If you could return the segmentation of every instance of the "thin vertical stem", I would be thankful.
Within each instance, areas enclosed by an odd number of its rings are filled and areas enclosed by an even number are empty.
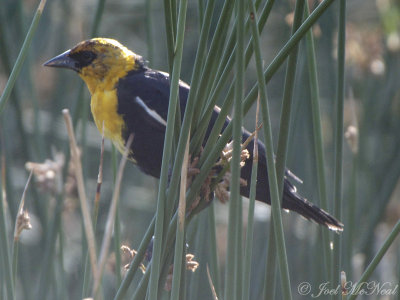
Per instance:
[[[119,208],[120,202],[118,202],[117,207],[114,224],[114,249],[116,266],[116,280],[117,286],[120,286],[122,281],[121,270],[120,265],[121,267],[121,230],[119,212]],[[111,152],[112,159],[111,157],[112,165],[114,182],[114,186],[115,184],[117,176],[117,151],[114,145],[112,145],[112,154]]]
[[[164,238],[164,221],[166,210],[170,208],[165,208],[166,192],[168,177],[168,171],[171,154],[174,130],[175,116],[178,99],[178,88],[180,73],[183,49],[184,34],[186,18],[187,4],[187,0],[180,1],[180,5],[178,17],[177,37],[172,71],[171,82],[170,98],[168,110],[167,122],[161,169],[157,206],[154,243],[153,249],[152,266],[149,282],[150,286],[149,293],[149,300],[156,300],[158,295],[158,282],[162,263],[161,259],[163,250]]]
[[[192,85],[190,89],[186,105],[185,111],[178,142],[172,173],[167,202],[171,209],[167,215],[168,219],[172,213],[173,206],[172,203],[177,196],[179,177],[179,173],[182,166],[182,160],[179,158],[183,157],[185,149],[185,144],[189,136],[192,126],[192,121],[196,105],[198,105],[197,100],[195,96],[199,86],[201,70],[204,60],[208,34],[211,23],[211,18],[215,2],[214,0],[210,0],[207,5],[206,14],[206,19],[203,23],[204,25],[201,31],[200,40],[195,60],[192,78]]]
[[[275,298],[276,286],[276,280],[277,276],[276,273],[277,269],[276,256],[276,248],[277,250],[276,241],[274,227],[274,223],[272,219],[272,214],[271,216],[269,233],[268,244],[265,271],[265,280],[263,290],[263,299],[267,300]]]
[[[202,142],[211,117],[211,113],[213,110],[216,103],[226,84],[231,77],[230,76],[234,63],[236,48],[232,49],[228,46],[218,67],[217,75],[215,78],[218,80],[214,84],[207,103],[207,107],[203,109],[204,113],[202,115],[201,119],[199,119],[198,126],[194,135],[192,144],[196,147]],[[269,0],[265,5],[261,13],[261,17],[258,23],[258,27],[260,31],[263,29],[274,3],[274,0]],[[245,53],[246,61],[245,63],[247,68],[247,66],[253,53],[253,45],[251,39],[246,49],[246,55]],[[224,103],[227,103],[230,107],[230,99],[233,98],[233,85],[232,85]],[[214,145],[216,136],[212,139],[213,133],[211,133],[207,144]],[[212,127],[214,132],[220,132],[222,125]],[[233,44],[234,40],[232,36],[227,45]],[[227,57],[229,57],[225,65],[223,63]]]
[[[86,152],[87,144],[87,124],[90,112],[89,111],[89,106],[85,100],[85,96],[84,92],[85,88],[84,83],[82,81],[79,88],[77,106],[78,110],[74,112],[73,123],[74,129],[77,123],[79,115],[81,119],[81,133],[82,133],[80,141],[82,150],[82,163],[86,168],[87,161],[86,156],[87,150]],[[94,19],[91,28],[90,38],[96,37],[98,33],[100,24],[103,14],[106,0],[98,0]]]
[[[134,138],[134,134],[131,134],[128,139],[125,146],[125,150],[120,162],[117,175],[115,182],[115,186],[107,219],[106,224],[105,231],[102,243],[97,267],[98,273],[94,278],[93,289],[93,296],[96,298],[101,282],[102,274],[107,261],[108,253],[114,226],[116,213],[118,206],[118,202],[120,194],[120,190],[123,174],[124,169],[127,161],[129,150]],[[119,268],[119,266],[116,267]]]
[[[217,66],[223,52],[223,46],[226,39],[227,27],[228,29],[234,5],[229,1],[225,1],[221,14],[219,18],[217,26],[213,37],[211,43],[206,60],[205,61],[205,65],[201,72],[199,72],[202,76],[199,85],[198,93],[196,95],[196,102],[198,107],[203,108],[206,98],[206,94],[209,92],[211,85],[210,81],[213,80],[215,75]],[[193,119],[194,129],[198,127],[198,121],[202,114],[194,114]]]
[[[93,226],[90,215],[89,211],[88,202],[86,197],[86,193],[84,184],[83,175],[81,162],[79,156],[78,148],[73,130],[71,117],[68,110],[64,108],[63,113],[70,141],[71,157],[76,167],[75,174],[77,181],[77,185],[83,219],[86,238],[88,243],[92,272],[95,279],[98,274],[97,271],[97,259],[95,238],[94,233]]]
[[[241,242],[242,236],[242,218],[241,209],[242,203],[240,193],[240,162],[242,135],[242,125],[243,113],[242,104],[244,93],[244,30],[245,10],[244,0],[235,1],[237,18],[236,29],[237,42],[236,47],[236,75],[233,120],[233,154],[231,162],[231,178],[230,189],[229,214],[227,252],[226,282],[225,289],[225,299],[235,299],[242,295],[242,246]]]
[[[255,130],[256,130],[254,139],[253,160],[251,178],[250,182],[251,182],[250,188],[249,203],[247,223],[246,240],[246,245],[244,258],[244,262],[243,283],[244,281],[243,288],[242,299],[250,299],[250,286],[251,268],[252,248],[253,240],[254,218],[255,201],[258,166],[258,126],[259,104],[259,99],[257,105],[255,121]]]
[[[316,155],[317,178],[320,203],[321,207],[325,209],[328,209],[327,200],[326,184],[325,175],[325,171],[322,130],[320,113],[319,96],[318,76],[316,60],[315,48],[312,29],[310,29],[307,34],[306,38],[307,54],[307,59],[309,66],[310,86],[311,98],[310,96],[312,114],[312,118],[314,142],[314,147]],[[326,268],[328,275],[331,271],[332,266],[331,263],[331,254],[329,242],[329,233],[325,230],[321,230],[324,255]],[[305,9],[305,17],[308,17],[309,11],[308,3],[306,0]]]
[[[152,29],[152,12],[151,14],[152,6],[152,0],[145,0],[145,7],[146,15],[145,19],[146,25],[146,31],[147,51],[147,59],[151,62],[153,61],[154,53],[154,45]]]
[[[96,36],[98,33],[99,26],[103,15],[105,5],[105,1],[107,0],[99,0],[97,4],[96,11],[94,19],[92,26],[91,35],[91,37],[96,37]]]
[[[11,250],[13,258],[13,282],[16,282],[16,278],[18,261],[18,255],[19,237],[21,232],[19,230],[18,225],[18,220],[19,216],[23,215],[24,211],[25,199],[27,190],[33,174],[33,170],[32,170],[29,176],[23,192],[16,216],[14,228],[14,237],[12,250]],[[4,184],[5,177],[3,180],[3,186]]]
[[[278,178],[279,195],[281,196],[283,192],[283,184],[287,154],[290,127],[291,115],[291,110],[296,70],[298,51],[298,45],[296,45],[289,56],[286,72],[284,89],[282,109],[280,122],[280,126],[276,158],[277,180]],[[301,0],[296,2],[292,32],[292,37],[301,25],[304,8],[305,0]]]
[[[345,78],[345,50],[346,28],[346,0],[340,0],[339,5],[339,18],[338,41],[338,53],[337,96],[335,138],[335,156],[334,177],[335,181],[334,186],[334,214],[336,218],[340,219],[342,214],[341,210],[342,194],[342,172],[343,168],[342,164],[343,158],[343,136],[344,100]],[[341,259],[341,236],[335,234],[334,241],[333,264],[332,283],[334,288],[336,286],[340,283]]]
[[[44,7],[46,3],[46,0],[41,0],[36,11],[34,16],[30,27],[28,31],[18,56],[11,73],[3,92],[0,98],[0,114],[2,113],[8,100],[17,78],[21,70],[22,66],[30,47],[33,37],[35,33],[41,17]]]
[[[174,57],[174,49],[176,33],[174,30],[175,26],[173,24],[175,20],[173,19],[172,4],[171,2],[174,0],[165,0],[163,1],[164,5],[165,25],[166,31],[166,37],[168,54],[168,58],[169,72],[172,73],[172,69]]]
[[[103,173],[104,151],[104,123],[103,121],[102,136],[100,155],[99,168],[97,180],[97,184],[96,191],[93,208],[93,216],[92,220],[94,233],[96,231],[98,214],[99,210],[100,199],[101,193],[101,188],[103,180]],[[84,250],[82,254],[86,254],[83,283],[82,294],[83,300],[88,294],[89,290],[90,272],[89,257],[85,250]],[[86,250],[86,245],[84,245],[84,249]],[[119,265],[117,261],[115,265]],[[117,176],[115,174],[114,178]]]
[[[347,300],[352,300],[356,299],[360,292],[363,287],[369,282],[366,282],[376,268],[381,260],[388,250],[400,232],[400,221],[398,221],[384,242],[382,246],[372,260],[368,266],[355,286],[352,288],[350,296]],[[367,290],[364,290],[364,294],[365,292]]]
[[[182,293],[180,282],[185,268],[182,267],[183,261],[185,261],[184,257],[185,253],[184,249],[185,233],[185,226],[186,204],[186,193],[187,171],[188,167],[189,145],[189,140],[187,140],[186,146],[181,172],[180,193],[179,197],[178,216],[178,221],[176,231],[176,238],[174,259],[173,270],[173,277],[172,286],[171,299],[180,299],[180,292]]]
[[[291,37],[269,65],[264,72],[264,79],[267,84],[273,76],[281,66],[294,48],[311,27],[333,2],[335,0],[325,0],[319,4],[299,28]],[[218,148],[210,149],[206,146],[203,152],[208,152],[206,149],[213,153],[213,158],[204,155],[200,158],[199,165],[202,166],[207,162],[208,167],[211,168],[220,152],[221,147],[224,147],[227,142],[231,137],[232,124],[229,124],[225,129],[221,137],[218,141]],[[246,97],[243,104],[243,112],[246,114],[256,99],[258,94],[258,86],[256,83]],[[224,121],[230,109],[225,107],[230,104],[233,97],[232,89],[230,88],[219,115],[215,124],[221,120]],[[205,179],[206,173],[199,177],[194,180],[195,185],[199,185]],[[215,140],[212,144],[214,146],[216,142]],[[208,141],[210,141],[211,133]],[[194,189],[192,193],[196,192]],[[208,122],[204,125],[207,126]]]
[[[221,291],[219,281],[220,283],[218,268],[217,242],[216,233],[215,211],[215,207],[212,203],[211,206],[208,210],[208,218],[209,220],[208,225],[210,233],[209,237],[210,239],[210,243],[209,247],[211,252],[210,265],[210,275],[212,279],[215,289],[218,294],[221,294]]]
[[[14,286],[13,274],[12,267],[12,261],[10,253],[9,245],[6,228],[6,212],[4,204],[6,203],[5,199],[6,195],[5,188],[5,163],[3,159],[1,168],[2,172],[1,173],[0,208],[0,240],[2,241],[0,244],[0,252],[2,260],[3,271],[2,272],[5,279],[6,290],[8,299],[11,300],[15,299]]]
[[[142,261],[146,253],[148,246],[151,241],[154,232],[155,222],[155,217],[154,217],[145,234],[143,238],[135,256],[129,267],[128,271],[125,276],[118,290],[114,300],[120,300],[125,299],[126,293],[132,280]]]
[[[252,1],[248,1],[251,6],[251,13],[255,21],[252,26],[252,32],[254,44],[259,93],[260,97],[264,128],[264,138],[266,142],[266,146],[267,166],[271,200],[272,214],[274,225],[280,271],[282,284],[283,298],[288,299],[292,298],[291,292],[289,272],[286,251],[281,213],[281,209],[277,176],[277,171],[275,167],[275,162],[273,154],[273,145],[272,134],[267,97],[266,84],[263,77],[262,62],[258,28],[255,26],[257,18]]]

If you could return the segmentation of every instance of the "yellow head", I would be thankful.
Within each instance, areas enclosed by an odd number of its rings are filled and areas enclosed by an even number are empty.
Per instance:
[[[113,87],[119,78],[123,77],[129,71],[144,67],[144,61],[142,57],[134,53],[121,44],[116,40],[104,38],[94,38],[89,40],[83,41],[78,44],[73,48],[55,57],[44,64],[45,66],[71,69],[77,72],[87,85],[92,95],[96,88],[100,86],[105,89]]]

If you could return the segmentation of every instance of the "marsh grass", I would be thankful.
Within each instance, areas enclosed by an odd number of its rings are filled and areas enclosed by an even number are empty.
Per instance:
[[[321,283],[328,282],[328,287],[335,289],[346,270],[346,281],[358,282],[355,291],[371,280],[396,282],[397,255],[385,256],[388,252],[399,252],[398,247],[393,245],[400,229],[395,199],[400,167],[398,132],[400,128],[398,87],[394,78],[398,78],[399,50],[394,44],[378,44],[384,50],[377,56],[359,41],[349,40],[345,35],[363,31],[359,23],[346,17],[356,8],[345,1],[325,0],[308,8],[307,1],[276,3],[272,0],[242,1],[184,1],[164,0],[162,4],[151,1],[113,4],[100,0],[93,9],[78,7],[93,14],[84,24],[82,36],[63,37],[70,28],[76,29],[70,16],[77,11],[60,0],[46,4],[40,1],[38,10],[21,1],[5,2],[0,13],[0,42],[2,91],[0,101],[2,152],[0,223],[0,299],[70,299],[89,297],[104,299],[301,299],[298,288],[300,282],[309,282],[315,294]],[[30,84],[25,85],[27,73],[42,72],[41,61],[62,51],[54,43],[69,47],[70,41],[100,34],[112,36],[124,42],[143,36],[152,66],[169,71],[171,75],[171,91],[161,179],[156,183],[128,165],[122,177],[126,155],[119,160],[114,148],[103,141],[90,125],[86,89],[62,74],[58,79],[30,75]],[[251,188],[250,204],[239,196],[240,131],[242,124],[255,131],[259,124],[251,116],[259,98],[261,128],[257,135],[266,145],[272,204],[271,215],[258,213],[265,207],[254,202],[254,184]],[[339,235],[301,220],[291,214],[288,219],[279,208],[284,169],[288,164],[304,181],[303,194],[345,222],[345,232]],[[234,142],[231,164],[226,167],[232,175],[229,204],[207,203],[203,182],[209,179],[211,169],[232,137]],[[33,171],[35,180],[22,196],[32,221],[32,231],[23,230],[19,241],[13,243],[12,233],[17,231],[18,195],[22,194],[23,165],[28,161],[43,162],[48,156],[54,159],[41,164],[54,172],[54,177],[40,177]],[[178,111],[178,79],[184,77],[191,85],[186,111]],[[215,103],[222,108],[206,145],[201,146]],[[64,125],[58,126],[62,105],[73,108],[72,119],[66,115],[70,142],[76,139],[69,152],[68,139]],[[186,171],[197,156],[197,173],[186,188]],[[390,18],[389,11],[400,11],[398,4],[392,3],[390,8],[379,7],[379,20]],[[119,252],[123,244],[136,251],[127,262]],[[57,16],[66,20],[55,34],[48,31]],[[50,148],[56,146],[65,155],[63,164],[50,154]],[[102,24],[112,24],[114,14],[121,19],[121,34],[114,25],[106,29]],[[352,50],[361,44],[365,60],[358,62]],[[332,299],[356,299],[357,293],[338,293]],[[385,23],[383,38],[400,33]],[[53,126],[48,132],[42,129],[44,111]],[[233,116],[230,125],[220,134],[226,115]],[[33,112],[32,127],[24,124],[30,108]],[[344,134],[349,124],[353,126],[347,135],[350,147],[345,143]],[[29,104],[26,92],[36,93],[29,98],[40,100]],[[101,149],[101,163],[91,152]],[[23,30],[32,13],[33,19],[30,29]],[[393,268],[381,270],[385,258]],[[164,57],[164,64],[156,66],[156,57]],[[268,26],[279,26],[284,29],[276,33]],[[364,68],[365,74],[356,76],[357,68]],[[284,20],[281,11],[294,13]],[[124,21],[129,25],[127,31],[122,31]],[[144,32],[140,31],[140,24],[146,24]],[[18,30],[3,24],[18,25]],[[41,43],[51,45],[45,51]],[[354,265],[361,256],[365,260]],[[191,206],[199,200],[197,208]],[[350,89],[354,92],[349,101]]]

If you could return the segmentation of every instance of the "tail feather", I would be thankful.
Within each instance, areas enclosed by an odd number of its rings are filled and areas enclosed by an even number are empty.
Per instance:
[[[298,194],[295,187],[291,186],[290,188],[284,188],[284,197],[282,206],[284,209],[288,209],[297,212],[305,218],[313,221],[317,223],[325,226],[334,231],[340,232],[343,231],[344,225],[339,221],[328,213],[326,212]]]
[[[313,221],[318,224],[325,226],[334,231],[339,232],[343,231],[344,225],[334,217],[310,202],[297,193],[296,188],[289,180],[293,180],[302,184],[302,180],[292,173],[290,170],[286,169],[285,172],[283,195],[282,208],[294,211],[298,213],[307,219]],[[256,190],[256,199],[265,203],[271,204],[266,158],[265,147],[259,140],[258,143],[259,156],[258,167],[258,172]],[[249,198],[250,190],[251,173],[253,161],[252,153],[254,144],[252,140],[247,147],[247,148],[251,155],[241,170],[241,177],[247,181],[247,185],[240,187],[241,196],[242,195]],[[243,143],[250,135],[248,132],[244,131],[243,136]]]

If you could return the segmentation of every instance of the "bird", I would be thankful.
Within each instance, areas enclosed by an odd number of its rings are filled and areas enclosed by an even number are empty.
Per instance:
[[[141,56],[133,52],[116,40],[107,38],[93,38],[81,42],[72,48],[45,62],[43,66],[69,69],[77,72],[87,86],[91,95],[90,105],[94,121],[98,129],[106,138],[110,139],[120,152],[124,153],[128,138],[132,134],[134,138],[129,150],[129,159],[139,167],[144,173],[157,178],[160,177],[162,158],[170,91],[170,79],[168,73],[152,69],[147,65],[147,61]],[[296,212],[305,218],[337,232],[343,231],[344,226],[340,221],[299,194],[295,185],[290,181],[300,181],[293,173],[286,169],[283,185],[282,209]],[[257,141],[259,159],[256,189],[256,200],[266,203],[271,204],[269,188],[265,145],[261,141]],[[250,178],[253,160],[254,139],[246,147],[249,155],[241,169],[241,176],[248,184],[240,187],[240,195],[249,197]],[[179,102],[182,119],[184,114],[190,87],[184,81],[179,81]],[[204,140],[206,142],[220,109],[215,106]],[[250,132],[242,128],[242,142],[249,138]],[[228,116],[225,121],[224,128],[230,123]]]

